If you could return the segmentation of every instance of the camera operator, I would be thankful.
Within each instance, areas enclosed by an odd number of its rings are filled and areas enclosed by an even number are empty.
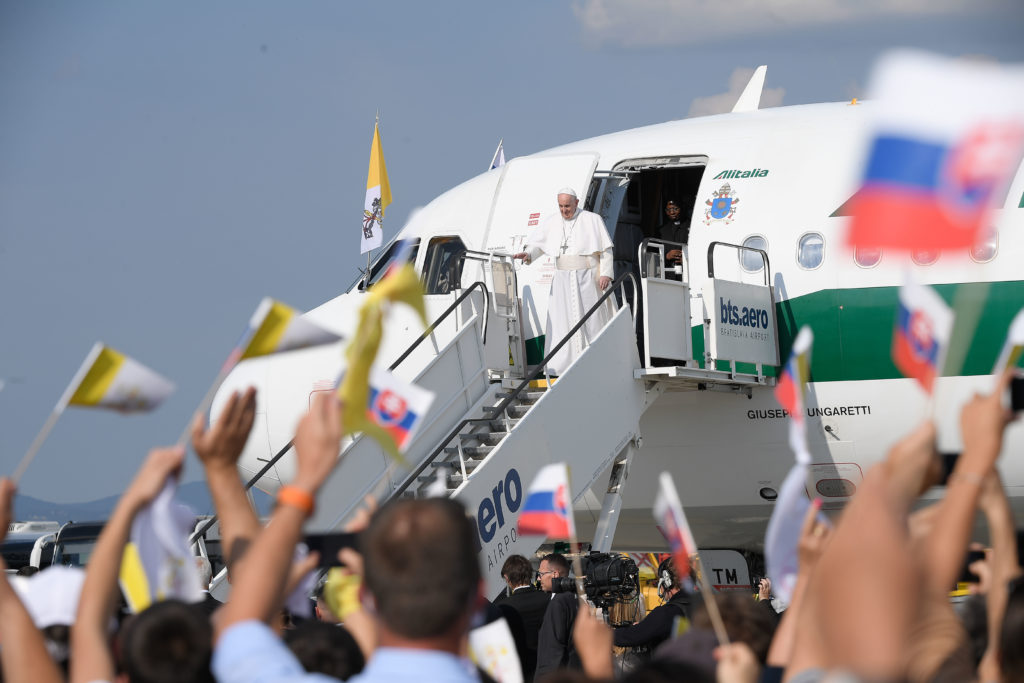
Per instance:
[[[670,637],[675,618],[679,616],[690,618],[690,596],[683,588],[674,560],[670,557],[662,562],[657,569],[659,597],[663,600],[663,604],[655,608],[641,621],[635,625],[614,629],[614,645],[618,647],[648,647],[651,651]]]

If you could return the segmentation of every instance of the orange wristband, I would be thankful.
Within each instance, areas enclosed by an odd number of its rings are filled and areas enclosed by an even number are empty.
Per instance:
[[[278,490],[276,498],[278,504],[291,506],[296,508],[303,512],[307,517],[312,516],[315,508],[315,500],[313,495],[306,491],[291,485],[284,485]]]

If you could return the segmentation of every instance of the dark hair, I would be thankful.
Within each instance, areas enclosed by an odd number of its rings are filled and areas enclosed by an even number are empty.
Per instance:
[[[215,683],[210,669],[212,646],[212,630],[209,619],[201,609],[177,600],[167,600],[153,605],[126,622],[122,635],[122,659],[124,671],[132,683]]]
[[[555,553],[551,553],[541,557],[541,562],[547,562],[560,570],[560,571],[564,576],[568,576],[570,564],[563,554]]]
[[[767,610],[757,602],[751,599],[747,592],[725,592],[713,595],[722,617],[726,631],[731,641],[742,642],[749,646],[762,666],[765,664],[769,647],[775,630],[775,624]],[[705,605],[702,600],[695,611],[692,627],[712,631],[712,624]],[[703,599],[708,597],[702,594]]]
[[[1024,652],[1020,646],[1024,639],[1024,575],[1010,581],[1005,609],[999,636],[999,668],[1005,681],[1024,681]]]
[[[514,588],[529,584],[534,575],[534,571],[532,566],[527,558],[521,555],[510,555],[503,564],[501,571],[501,575],[507,579],[510,585]]]
[[[365,658],[353,637],[344,627],[311,620],[306,620],[293,629],[284,632],[284,641],[307,672],[324,674],[341,680],[345,680],[362,671],[365,665]]]
[[[475,531],[461,504],[450,499],[433,499],[396,501],[385,506],[375,515],[359,539],[366,567],[365,582],[375,601],[377,614],[385,626],[397,634],[413,639],[443,635],[467,614],[478,591],[481,574],[474,546]]]
[[[672,659],[661,658],[648,661],[641,666],[635,669],[622,679],[623,683],[673,683],[677,681],[685,681],[689,683],[714,683],[715,677],[694,663],[684,662]]]
[[[660,582],[663,577],[663,573],[667,572],[671,581],[671,585],[667,588],[681,588],[680,577],[676,568],[676,564],[674,558],[670,556],[661,562],[657,569],[657,578]]]
[[[31,565],[24,565],[17,570],[16,573],[17,576],[29,577],[32,576],[40,571],[39,568]]]

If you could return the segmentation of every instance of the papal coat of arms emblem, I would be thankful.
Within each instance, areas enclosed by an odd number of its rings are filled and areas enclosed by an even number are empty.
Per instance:
[[[736,196],[730,185],[726,183],[713,193],[712,197],[705,202],[706,206],[704,223],[708,225],[715,221],[723,221],[727,224],[732,222],[739,200]]]

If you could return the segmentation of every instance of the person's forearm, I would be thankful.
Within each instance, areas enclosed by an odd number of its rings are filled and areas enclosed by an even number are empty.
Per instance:
[[[3,648],[1,660],[4,681],[30,681],[42,683],[62,683],[63,677],[47,651],[44,638],[33,622],[29,614],[4,575],[0,579],[0,638]]]
[[[71,630],[70,683],[84,683],[97,680],[111,680],[114,675],[114,663],[106,639],[106,628],[113,609],[123,552],[129,536],[132,522],[139,506],[130,500],[122,497],[100,534],[93,553],[90,558],[82,588],[75,622]]]
[[[984,479],[988,472],[987,463],[992,461],[986,457],[982,457],[976,452],[962,455],[949,479],[945,497],[938,503],[940,507],[925,545],[926,563],[928,570],[926,574],[927,588],[933,592],[945,593],[954,584],[961,568],[964,552],[970,539],[979,498]]]
[[[236,556],[240,546],[236,546],[236,541],[241,538],[251,542],[260,532],[260,524],[248,498],[236,467],[227,468],[223,467],[206,467],[206,479],[220,524],[222,544],[229,567],[241,558]]]
[[[788,607],[783,614],[772,638],[767,656],[766,663],[771,666],[785,668],[791,659],[795,637],[799,622],[800,611],[803,607],[804,599],[810,579],[810,571],[803,569],[798,574]]]
[[[611,247],[601,252],[599,260],[600,261],[599,270],[600,276],[605,276],[614,279],[614,271],[613,250]]]
[[[270,522],[255,539],[248,551],[244,565],[234,578],[231,599],[222,609],[223,614],[217,628],[216,639],[234,623],[249,620],[269,621],[275,606],[279,604],[292,562],[293,549],[301,537],[301,532],[306,516],[302,510],[290,505],[278,505]]]

